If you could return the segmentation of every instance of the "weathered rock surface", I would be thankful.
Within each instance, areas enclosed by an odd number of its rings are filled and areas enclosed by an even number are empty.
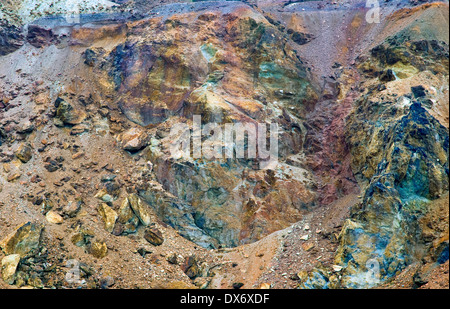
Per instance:
[[[145,230],[144,237],[148,242],[155,246],[159,246],[163,244],[164,240],[164,238],[161,232],[161,231],[156,228],[152,227],[154,228],[149,228]]]
[[[58,98],[55,102],[56,112],[56,116],[63,124],[70,125],[77,125],[81,123],[86,118],[86,114],[82,111],[73,107],[70,103],[61,98]]]
[[[107,255],[108,251],[108,249],[106,243],[102,241],[96,240],[90,244],[89,249],[90,254],[92,254],[95,258],[99,258],[99,259],[103,258]]]
[[[105,228],[108,232],[112,233],[114,229],[117,218],[118,220],[118,215],[116,211],[104,203],[103,203],[99,205],[98,210],[99,213],[103,220],[105,224]]]
[[[416,75],[431,71],[435,74],[448,75],[448,41],[426,40],[420,36],[411,38],[408,34],[410,27],[386,39],[383,43],[370,50],[370,57],[363,56],[359,58],[362,62],[359,66],[362,74],[368,77],[367,84],[372,86],[354,103],[354,108],[347,121],[347,139],[352,157],[352,168],[364,191],[362,202],[352,209],[351,215],[343,227],[339,237],[340,244],[336,253],[335,263],[344,267],[338,286],[350,288],[372,287],[394,276],[418,259],[430,254],[430,243],[423,239],[422,232],[426,227],[416,221],[430,213],[434,201],[447,193],[449,172],[448,163],[449,131],[444,118],[439,117],[440,121],[433,116],[435,112],[424,98],[426,94],[423,87],[413,86]],[[319,272],[313,272],[302,283],[326,287],[331,287],[331,274],[322,273],[321,279],[316,276]],[[403,93],[394,93],[394,84],[407,83],[412,86]],[[378,87],[373,83],[378,76],[382,81],[387,83],[387,87]],[[433,33],[438,37],[438,33],[430,29],[423,29],[424,33]],[[440,87],[429,80],[430,87]],[[433,14],[434,7],[429,7],[429,13]],[[413,20],[411,27],[416,24]]]
[[[19,227],[7,237],[3,239],[0,243],[0,247],[6,255],[19,254],[22,258],[30,256],[34,254],[38,250],[40,245],[41,235],[43,229],[42,225],[37,223],[27,222]]]
[[[18,254],[12,254],[3,258],[1,264],[2,277],[5,282],[11,285],[14,284],[16,273],[17,268],[20,261],[20,255]]]
[[[132,128],[118,136],[118,141],[123,149],[128,151],[135,152],[140,150],[146,146],[147,146],[147,137],[146,133],[142,129],[136,128]]]
[[[23,144],[21,145],[20,145],[16,152],[16,156],[21,162],[26,163],[31,160],[32,156],[32,149],[30,145],[28,144]]]
[[[62,224],[64,221],[63,217],[56,212],[54,211],[50,211],[46,213],[46,218],[49,223],[58,224]]]
[[[20,28],[16,26],[12,25],[7,21],[3,19],[0,19],[0,56],[8,54],[20,48],[24,43],[24,39]]]
[[[132,194],[128,196],[128,201],[131,208],[140,221],[144,226],[147,226],[151,224],[151,217],[149,212],[148,207],[142,200],[139,196],[135,194]]]

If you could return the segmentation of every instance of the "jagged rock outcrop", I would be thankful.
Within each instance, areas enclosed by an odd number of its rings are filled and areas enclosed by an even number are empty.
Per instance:
[[[129,119],[142,126],[174,123],[176,119],[168,119],[181,116],[189,122],[194,115],[201,115],[204,123],[213,121],[220,123],[239,121],[264,122],[274,121],[280,123],[283,129],[280,141],[280,155],[284,157],[300,152],[305,131],[300,120],[317,99],[317,94],[313,84],[308,79],[308,73],[299,57],[279,31],[249,7],[239,3],[197,3],[189,9],[175,5],[151,12],[159,16],[128,24],[126,41],[113,49],[109,55],[103,52],[88,49],[84,56],[89,65],[94,65],[93,70],[105,70],[119,96],[116,103]],[[250,242],[292,223],[301,216],[301,210],[314,205],[314,196],[304,184],[293,179],[289,184],[280,184],[276,189],[258,190],[261,185],[269,186],[265,180],[251,180],[251,185],[258,191],[253,207],[248,206],[255,198],[243,196],[239,197],[233,192],[242,187],[242,174],[250,167],[237,162],[229,162],[226,168],[214,162],[173,162],[166,155],[157,157],[153,154],[167,152],[170,139],[167,135],[154,146],[148,158],[153,164],[157,179],[169,193],[181,199],[178,204],[187,204],[189,216],[193,215],[193,222],[182,230],[203,230],[205,234],[228,246],[235,246],[242,242]],[[141,193],[158,212],[173,213],[160,207],[174,208],[171,203],[154,205],[153,192]],[[185,224],[186,218],[163,215],[164,220],[177,227]],[[179,15],[164,15],[168,9],[180,10]],[[128,133],[119,137],[124,147],[131,148],[123,141]],[[268,177],[262,172],[252,177],[264,179]],[[132,149],[140,150],[144,144],[135,140],[139,144]],[[275,220],[269,220],[270,216],[276,216]]]
[[[409,108],[409,112],[384,130],[380,128],[372,138],[372,147],[380,147],[381,159],[375,164],[376,168],[365,191],[362,203],[354,210],[350,219],[343,228],[340,237],[341,244],[336,257],[336,264],[348,266],[344,277],[348,276],[344,285],[350,287],[362,283],[351,276],[361,270],[369,260],[374,259],[379,263],[379,280],[385,280],[396,274],[420,255],[416,250],[419,250],[421,228],[416,220],[428,212],[427,205],[429,201],[441,197],[448,189],[448,143],[449,139],[448,130],[435,119],[418,103],[413,103]],[[368,281],[368,285],[375,283]],[[371,163],[366,162],[366,167]]]
[[[433,104],[423,87],[415,86],[410,88],[411,93],[400,96],[387,94],[388,98],[381,96],[385,88],[373,86],[363,97],[356,102],[354,110],[347,123],[348,141],[352,157],[352,169],[364,188],[363,198],[359,206],[353,209],[350,219],[343,228],[340,237],[340,243],[335,260],[336,264],[346,266],[342,274],[341,284],[345,287],[373,286],[397,274],[408,265],[428,254],[431,244],[423,239],[422,233],[426,229],[418,220],[430,212],[432,201],[440,198],[448,192],[449,170],[448,166],[449,136],[448,129],[429,113],[434,113]],[[379,76],[381,82],[395,83],[416,78],[415,74],[426,72],[448,76],[448,42],[429,40],[407,41],[412,38],[403,31],[386,40],[385,45],[380,45],[370,50],[370,57],[361,64],[363,74],[373,74],[372,78]],[[382,80],[383,71],[391,67],[394,75],[394,80]],[[371,272],[369,264],[377,267],[377,277],[365,276]],[[445,118],[439,118],[445,124]],[[437,86],[432,84],[427,87]]]
[[[16,26],[12,25],[6,20],[0,19],[0,56],[8,54],[20,48],[24,43],[24,39],[22,33],[22,29]]]

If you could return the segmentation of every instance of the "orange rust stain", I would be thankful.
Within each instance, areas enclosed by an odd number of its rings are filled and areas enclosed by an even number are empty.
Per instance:
[[[443,6],[448,6],[448,4],[441,2],[436,2],[434,3],[426,3],[422,5],[412,8],[406,8],[400,9],[389,16],[388,19],[393,20],[398,20],[409,17],[415,14],[420,11],[433,7],[437,8]]]
[[[80,44],[90,44],[98,40],[109,38],[113,38],[125,35],[127,26],[124,24],[120,24],[118,25],[108,25],[97,28],[77,28],[73,29],[71,36],[74,41]]]

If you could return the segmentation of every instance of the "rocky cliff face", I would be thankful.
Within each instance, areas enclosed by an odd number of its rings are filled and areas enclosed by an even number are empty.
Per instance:
[[[85,1],[74,9],[59,1],[29,1],[2,2],[0,30],[0,158],[3,164],[0,181],[0,233],[5,283],[21,286],[148,287],[176,288],[193,286],[217,288],[233,286],[291,288],[366,288],[397,279],[402,270],[414,267],[422,279],[448,260],[448,209],[440,204],[448,198],[448,58],[448,3],[416,3],[392,0],[381,6],[381,23],[367,23],[365,4],[359,1],[340,2],[244,1],[199,2]],[[203,124],[215,122],[221,128],[233,123],[278,124],[278,165],[262,170],[258,159],[176,157],[171,149],[177,139],[171,129],[182,123],[187,133],[194,129],[195,115],[200,115]],[[67,260],[82,264],[83,278],[68,280],[61,268]],[[22,231],[29,227],[39,232],[29,239]],[[99,271],[95,259],[101,259],[106,270]],[[243,144],[247,150],[252,141],[243,137]],[[421,283],[410,276],[411,284]],[[137,270],[130,276],[127,268]]]

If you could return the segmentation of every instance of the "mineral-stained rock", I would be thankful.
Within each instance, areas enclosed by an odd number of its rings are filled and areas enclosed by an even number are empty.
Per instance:
[[[164,240],[163,236],[161,232],[161,231],[156,228],[152,227],[154,228],[147,228],[144,233],[144,238],[150,243],[155,246],[159,246],[163,244]]]
[[[166,223],[177,229],[182,236],[206,248],[217,248],[218,244],[217,240],[213,238],[198,226],[195,219],[190,211],[191,207],[186,203],[176,198],[161,188],[154,188],[142,194],[143,197]]]
[[[151,219],[148,206],[145,204],[137,194],[132,194],[128,196],[128,198],[129,204],[131,208],[140,221],[144,226],[146,226],[150,225],[151,221]]]
[[[131,152],[135,152],[140,150],[146,146],[147,146],[147,135],[144,130],[136,127],[130,129],[123,133],[119,135],[117,139],[122,148]]]
[[[15,254],[19,254],[23,258],[33,255],[39,249],[41,238],[41,234],[43,230],[43,226],[37,223],[28,222],[18,227],[14,232],[13,232],[8,236],[0,242],[0,247],[6,255]]]
[[[167,260],[170,264],[177,265],[179,262],[178,255],[175,253],[170,254],[167,258]]]
[[[108,250],[107,246],[105,242],[96,240],[92,242],[89,248],[89,253],[93,255],[94,257],[99,258],[103,258],[107,255],[108,251]]]
[[[90,230],[83,227],[80,227],[77,232],[73,236],[72,234],[71,240],[73,244],[79,247],[87,246],[91,243],[91,239],[95,236],[94,232]]]
[[[283,242],[288,251],[296,247],[311,258],[316,258],[312,244],[324,249],[323,259],[333,270],[318,268],[289,277],[302,288],[371,287],[379,281],[389,279],[416,259],[448,264],[448,230],[434,226],[444,215],[421,220],[430,213],[430,205],[448,192],[448,133],[431,116],[448,126],[448,112],[439,108],[447,103],[448,57],[448,37],[436,20],[448,25],[448,3],[435,3],[404,9],[407,1],[387,0],[381,25],[367,25],[359,1],[346,1],[336,10],[324,1],[209,1],[160,5],[151,11],[142,9],[129,20],[125,11],[137,4],[141,7],[173,1],[118,0],[113,2],[127,3],[123,14],[83,14],[81,24],[72,26],[59,17],[42,18],[29,26],[27,40],[35,47],[23,46],[27,60],[16,51],[23,44],[22,29],[3,25],[11,7],[24,0],[3,1],[0,10],[0,55],[9,54],[0,60],[0,161],[7,163],[14,160],[13,148],[20,142],[40,145],[33,157],[37,172],[32,172],[30,164],[5,169],[4,177],[18,182],[4,183],[0,204],[3,213],[33,216],[41,203],[48,220],[55,210],[63,214],[73,243],[100,258],[108,253],[104,242],[91,242],[95,234],[76,227],[85,222],[96,231],[102,223],[114,235],[139,234],[128,236],[131,242],[147,240],[157,246],[164,240],[160,232],[151,228],[155,216],[178,231],[180,235],[205,248],[233,247],[259,240],[308,216],[318,220],[323,204],[332,211],[323,219],[333,221],[332,227],[323,222],[320,235],[316,235],[317,220],[311,220],[311,231],[300,231],[291,242]],[[193,115],[201,115],[203,123],[215,122],[222,126],[233,123],[252,123],[278,124],[279,164],[266,170],[258,169],[259,160],[187,158],[175,159],[167,148],[173,141],[169,132],[176,123],[186,124],[190,133]],[[158,268],[165,268],[166,249],[186,255],[199,253],[190,244],[164,228],[165,246],[147,249],[140,243],[136,252]],[[22,275],[16,275],[16,284],[39,287],[48,283],[40,255],[18,264]],[[71,196],[91,194],[94,187],[101,192],[99,212],[104,221],[92,220],[90,207],[76,218],[77,211],[62,209]],[[84,272],[87,286],[108,287],[110,280],[104,280],[127,238],[109,236],[114,242],[114,250],[98,277],[93,271]],[[201,277],[200,262],[191,256],[181,267],[197,287],[206,287],[209,279]],[[246,263],[214,268],[214,272],[231,271],[227,284],[242,282],[249,286],[253,273],[234,277]],[[347,216],[348,205],[330,203],[336,199],[359,190],[361,199]],[[74,167],[52,158],[59,147],[62,156],[77,160]],[[321,246],[329,241],[339,244],[334,262],[330,261],[330,250]],[[215,257],[233,255],[241,250],[202,251]],[[137,193],[126,198],[118,211],[114,203],[125,191]],[[51,9],[46,0],[29,15],[33,18],[37,10]],[[338,239],[336,234],[345,213],[348,218]],[[117,174],[117,181],[108,175],[96,183],[105,170]],[[43,165],[51,174],[40,172],[41,155],[47,154]],[[169,263],[180,263],[183,259],[174,254],[168,257]],[[44,194],[55,201],[55,207],[42,202]],[[287,256],[279,261],[283,269],[294,257]],[[357,40],[356,35],[369,33],[371,40]],[[174,287],[192,286],[171,279]],[[109,161],[96,166],[83,161]],[[126,284],[127,278],[119,274],[119,285]],[[36,126],[32,133],[31,126],[21,126],[28,120]],[[62,247],[57,253],[72,255]],[[416,285],[423,285],[422,278],[416,277]],[[154,287],[156,276],[147,282]],[[374,41],[382,44],[371,50]],[[56,1],[58,8],[66,1]],[[179,244],[188,246],[180,252]]]
[[[370,287],[394,276],[413,261],[417,247],[422,241],[419,236],[423,228],[417,220],[428,213],[430,202],[439,198],[449,190],[449,169],[448,165],[449,137],[448,129],[428,112],[421,103],[401,98],[389,103],[371,99],[375,95],[371,92],[356,101],[355,111],[348,119],[347,128],[352,136],[348,135],[348,140],[353,162],[351,167],[365,189],[362,202],[353,209],[351,216],[344,226],[339,238],[340,243],[335,260],[335,264],[342,266],[342,287]],[[436,71],[446,70],[448,75],[448,46],[444,43],[422,41],[420,45],[428,48],[414,48],[418,42],[402,44],[403,37],[390,38],[386,45],[372,49],[372,57],[366,62],[371,62],[380,67],[384,65],[393,65],[401,61],[404,66],[409,66],[408,71],[420,71],[432,66]],[[415,98],[421,98],[426,94],[422,85],[412,89]],[[407,47],[411,48],[409,58],[405,58]],[[398,78],[408,78],[407,71]],[[403,73],[399,68],[396,73]]]
[[[7,176],[7,181],[9,182],[13,182],[21,177],[21,174],[19,173],[13,173]]]
[[[74,201],[70,201],[63,207],[62,211],[64,215],[70,218],[72,218],[76,216],[80,210],[83,202],[79,199],[78,199]]]
[[[411,88],[412,92],[417,99],[422,97],[426,96],[425,88],[421,85],[420,85]]]
[[[107,188],[102,188],[95,196],[95,197],[100,199],[105,202],[112,202],[114,201],[114,197],[109,194],[108,193],[106,189]]]
[[[292,111],[300,112],[308,105],[314,103],[317,98],[317,92],[307,78],[308,73],[290,45],[286,43],[282,34],[261,15],[243,3],[225,3],[219,6],[215,3],[193,3],[189,10],[183,10],[180,15],[166,16],[160,21],[151,19],[145,24],[128,25],[130,34],[126,42],[117,46],[110,54],[105,56],[111,64],[108,73],[113,81],[113,85],[119,94],[118,103],[123,112],[133,121],[143,126],[161,123],[182,110],[187,117],[194,112],[204,111],[205,118],[215,110],[225,110],[225,118],[237,118],[246,117],[225,102],[227,101],[246,110],[239,98],[249,97],[248,93],[260,91],[269,100],[276,98],[288,104]],[[209,87],[216,93],[196,107],[197,100],[185,100],[193,91]],[[277,97],[274,93],[283,88],[290,97]],[[231,99],[220,96],[219,89],[223,89],[230,94]],[[145,33],[152,40],[141,40],[140,33]],[[203,13],[212,14],[214,18],[202,19]],[[167,39],[176,43],[167,47]],[[249,98],[248,102],[258,104],[255,100]],[[278,63],[273,59],[284,59]]]
[[[1,264],[1,269],[2,277],[5,282],[10,285],[14,284],[16,272],[18,266],[20,261],[20,255],[18,254],[12,254],[3,258]]]
[[[40,289],[44,287],[44,285],[41,278],[36,274],[32,274],[28,280],[28,285],[32,287]]]
[[[128,198],[125,198],[122,203],[121,207],[119,208],[118,215],[117,224],[115,225],[121,225],[121,230],[119,234],[123,234],[121,233],[128,234],[135,233],[139,224],[140,221],[133,211],[130,205]]]
[[[327,269],[322,266],[315,267],[311,272],[302,271],[297,274],[299,279],[299,287],[302,289],[314,289],[335,288],[338,286],[338,282],[330,280],[330,275]]]
[[[21,162],[26,163],[31,160],[32,156],[32,147],[28,144],[21,144],[17,150],[15,155]]]
[[[181,268],[188,277],[193,280],[199,276],[200,276],[201,272],[200,267],[199,267],[197,258],[194,256],[190,256],[186,258],[184,262],[181,266]]]
[[[82,111],[77,109],[64,99],[63,98],[59,98],[55,101],[56,113],[56,117],[65,124],[68,125],[77,125],[83,122],[86,117],[86,114]]]
[[[106,231],[110,232],[111,233],[113,232],[118,215],[116,211],[104,203],[103,203],[99,205],[98,210],[98,211],[104,222]]]
[[[349,286],[361,286],[362,282],[358,278],[358,273],[363,271],[354,265],[366,265],[370,260],[379,265],[378,280],[368,280],[364,282],[368,286],[375,285],[381,280],[392,277],[407,265],[411,263],[414,247],[418,240],[416,236],[420,229],[415,218],[422,216],[426,213],[429,201],[435,199],[448,190],[448,131],[422,107],[417,102],[410,106],[408,113],[396,121],[380,135],[383,141],[377,147],[384,148],[380,153],[379,163],[365,193],[363,200],[360,206],[353,211],[352,221],[348,220],[341,233],[339,247],[335,263],[341,265],[349,265],[346,269],[343,282]]]

